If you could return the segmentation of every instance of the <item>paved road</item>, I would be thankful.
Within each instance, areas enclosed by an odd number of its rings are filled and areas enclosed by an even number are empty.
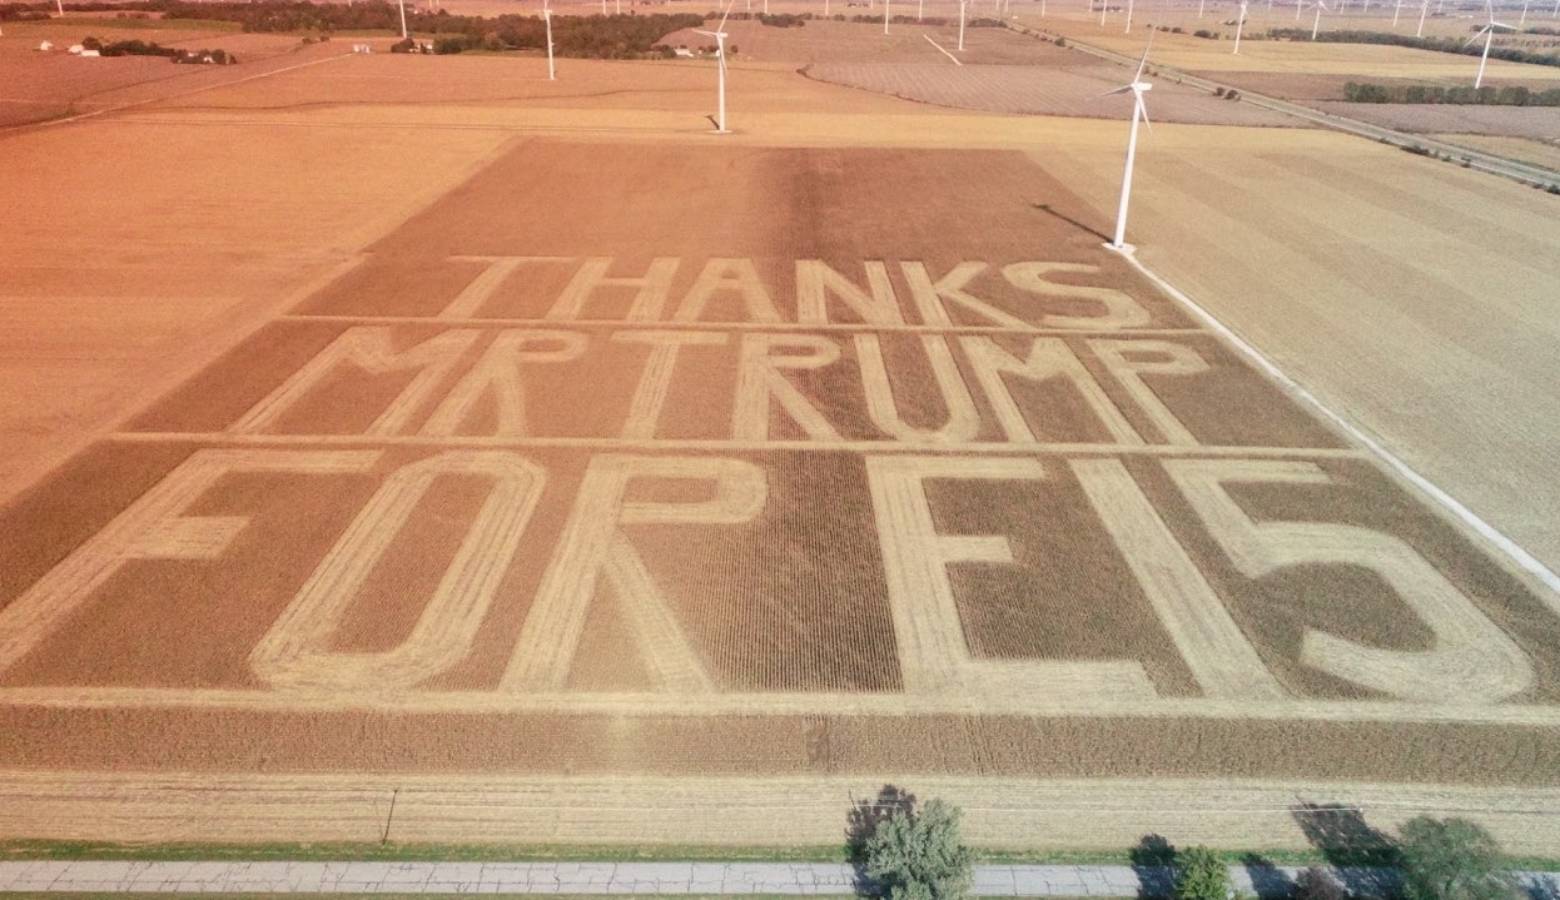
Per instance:
[[[0,861],[0,892],[53,892],[366,893],[663,894],[722,894],[851,895],[856,877],[850,865],[821,863],[654,863],[310,862]],[[1119,865],[981,865],[976,868],[975,893],[980,896],[1135,896],[1146,885],[1152,893],[1169,885],[1164,872],[1146,869],[1142,877],[1132,867]],[[1236,889],[1265,896],[1283,895],[1298,870],[1284,867],[1262,868],[1230,867]],[[1533,900],[1560,898],[1560,873],[1528,873],[1520,877]],[[1380,872],[1356,870],[1343,873],[1345,880],[1380,878]]]

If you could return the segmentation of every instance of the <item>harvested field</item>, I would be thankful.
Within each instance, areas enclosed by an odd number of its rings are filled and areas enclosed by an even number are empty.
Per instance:
[[[2,188],[23,201],[0,252],[23,303],[13,333],[51,339],[43,362],[5,346],[6,454],[48,474],[0,502],[0,732],[15,737],[0,776],[0,836],[138,839],[383,839],[390,797],[399,797],[392,840],[832,842],[851,792],[890,782],[970,806],[971,837],[983,843],[1118,847],[1150,827],[1185,841],[1296,846],[1298,802],[1362,802],[1378,828],[1425,808],[1476,816],[1521,853],[1560,847],[1560,598],[1336,432],[1098,238],[1120,170],[1121,123],[959,113],[807,80],[775,62],[733,66],[738,134],[709,137],[710,65],[571,62],[550,86],[533,58],[346,58],[148,105],[135,113],[7,136]],[[1547,534],[1547,369],[1556,337],[1531,326],[1556,274],[1542,242],[1549,198],[1364,142],[1312,131],[1163,125],[1144,138],[1133,240],[1333,403],[1409,449],[1430,447],[1438,483],[1519,488],[1481,494],[1523,540]],[[42,468],[16,421],[65,409],[39,432],[83,449]],[[1264,190],[1301,212],[1275,219]]]
[[[521,143],[372,246],[351,268],[0,511],[5,580],[0,589],[0,719],[22,739],[7,763],[35,770],[330,773],[644,778],[932,775],[1018,779],[1247,777],[1552,787],[1558,782],[1559,602],[1404,490],[1083,231],[1034,207],[1079,211],[1079,200],[1021,153],[533,142]],[[82,829],[69,815],[52,827],[26,814],[0,821],[11,833]],[[1384,555],[1335,555],[1340,538]],[[905,196],[938,214],[901,216]],[[718,171],[723,198],[697,189]],[[569,204],[557,222],[529,214]]]
[[[7,23],[5,36],[0,38],[0,83],[6,84],[0,100],[0,128],[50,120],[81,113],[115,107],[246,78],[271,69],[344,52],[324,45],[302,48],[297,37],[179,29],[168,32],[126,29],[116,32],[102,28],[52,24],[44,29],[29,23]],[[241,64],[216,68],[173,64],[168,59],[157,57],[82,58],[63,52],[67,44],[78,42],[89,33],[101,38],[154,40],[165,45],[193,49],[221,47],[237,54]],[[57,51],[42,54],[34,49],[45,37],[56,42]]]
[[[1560,171],[1560,137],[1547,140],[1517,137],[1507,137],[1481,134],[1450,133],[1429,135],[1434,138],[1502,156],[1511,159]]]
[[[781,28],[766,26],[751,20],[731,20],[727,25],[731,43],[741,48],[733,59],[761,62],[814,63],[940,63],[952,67],[952,63],[925,40],[928,36],[950,51],[957,47],[957,18],[952,23],[939,26],[893,23],[889,35],[883,35],[879,24],[811,20],[801,28]],[[966,28],[965,51],[958,57],[966,64],[1058,66],[1090,60],[1004,28]],[[669,46],[705,47],[709,40],[690,31],[678,31],[662,40]]]
[[[1026,66],[989,65],[954,67],[945,62],[913,64],[840,63],[812,65],[806,72],[810,77],[934,105],[1000,113],[1127,119],[1131,112],[1131,99],[1123,96],[1101,97],[1119,84],[1125,75],[1120,67],[1106,64],[1063,70]],[[1153,121],[1232,125],[1294,126],[1296,122],[1290,117],[1213,97],[1208,93],[1161,80],[1155,85]]]
[[[1203,71],[1190,73],[1270,96],[1297,101],[1328,100],[1341,101],[1345,99],[1345,85],[1350,81],[1371,83],[1391,87],[1429,84],[1448,87],[1465,85],[1469,82],[1466,73],[1447,74],[1433,78],[1403,78],[1383,77],[1364,70],[1353,74],[1299,74],[1283,72],[1239,71]],[[1554,85],[1542,80],[1503,79],[1500,86],[1525,85],[1537,91]]]
[[[1314,104],[1319,109],[1408,132],[1423,133],[1459,132],[1550,141],[1560,140],[1560,109],[1534,107],[1490,107],[1451,105],[1377,104],[1322,101]]]
[[[1154,60],[1182,70],[1211,73],[1248,72],[1284,73],[1303,76],[1322,75],[1369,76],[1376,78],[1461,79],[1471,81],[1479,60],[1475,57],[1387,45],[1261,40],[1244,40],[1239,56],[1232,53],[1233,19],[1229,25],[1205,24],[1226,34],[1226,40],[1205,40],[1186,34],[1157,34],[1154,43]],[[1142,52],[1145,34],[1123,34],[1122,14],[1113,14],[1103,30],[1095,20],[1019,16],[1022,24],[1059,33],[1103,48],[1134,56]],[[1510,83],[1555,85],[1560,82],[1560,68],[1490,59],[1486,81],[1497,85]],[[1247,37],[1268,27],[1294,27],[1292,16],[1276,13],[1272,22],[1261,18],[1247,24]],[[1454,33],[1468,34],[1465,21]],[[1155,22],[1153,13],[1145,13],[1144,22]]]

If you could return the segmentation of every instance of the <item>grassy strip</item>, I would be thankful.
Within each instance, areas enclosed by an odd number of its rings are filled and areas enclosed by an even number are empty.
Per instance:
[[[846,862],[849,854],[844,845],[783,846],[779,847],[660,844],[630,845],[592,844],[388,844],[347,842],[226,844],[220,843],[164,843],[146,844],[29,840],[0,841],[0,861],[33,860],[240,861],[338,861],[573,862]],[[1131,865],[1130,851],[976,849],[976,862],[991,864]],[[1219,857],[1232,865],[1256,861],[1283,866],[1329,865],[1329,854],[1313,850],[1217,851]],[[1545,857],[1506,857],[1512,868],[1540,871],[1560,871],[1560,859]],[[1338,860],[1344,864],[1369,864],[1369,860]]]

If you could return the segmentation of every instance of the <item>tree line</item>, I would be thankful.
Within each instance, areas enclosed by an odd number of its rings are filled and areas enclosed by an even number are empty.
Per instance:
[[[1454,37],[1415,37],[1411,35],[1359,30],[1333,30],[1319,32],[1315,39],[1320,42],[1394,45],[1431,51],[1478,56],[1484,51],[1482,41],[1469,45]],[[1490,58],[1514,62],[1560,67],[1560,54],[1552,52],[1535,52],[1512,47],[1492,46],[1489,52]],[[1279,40],[1311,40],[1311,29],[1295,28],[1276,28],[1268,30],[1268,37]]]

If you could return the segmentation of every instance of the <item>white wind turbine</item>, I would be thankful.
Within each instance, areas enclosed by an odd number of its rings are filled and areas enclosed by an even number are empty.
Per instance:
[[[1131,21],[1132,21],[1134,5],[1134,0],[1128,0],[1128,4],[1127,9],[1124,33],[1130,33]]]
[[[1465,48],[1482,36],[1485,40],[1475,84],[1476,90],[1481,86],[1485,71],[1495,29],[1500,28],[1511,30],[1517,30],[1512,26],[1494,20],[1492,0],[1486,0],[1486,6],[1488,19],[1487,23],[1464,44]]]
[[[1152,84],[1143,80],[1149,48],[1152,41],[1152,31],[1149,40],[1132,81],[1103,95],[1108,96],[1132,92],[1134,99],[1134,104],[1120,200],[1112,247],[1118,250],[1125,248],[1125,231],[1132,180],[1139,121],[1149,124],[1143,95],[1152,88]]]
[[[1320,15],[1324,11],[1330,10],[1326,5],[1324,0],[1315,0],[1315,14],[1313,22],[1313,29],[1311,39],[1314,42],[1317,38],[1319,30]]]
[[[717,47],[718,73],[718,109],[716,134],[729,134],[726,118],[726,81],[727,63],[723,45],[728,35],[724,30],[732,6],[736,0],[730,0],[715,31],[695,30],[695,33],[715,38]]]
[[[1100,26],[1104,28],[1108,7],[1108,0],[1100,0]]]
[[[1418,27],[1416,33],[1416,37],[1423,37],[1423,33],[1426,17],[1428,12],[1429,0],[1422,0],[1421,9],[1421,15],[1419,19]]]
[[[1392,26],[1394,29],[1398,26],[1400,14],[1402,6],[1402,0],[1396,0],[1394,10],[1394,14]]]
[[[1233,54],[1238,54],[1240,46],[1244,22],[1247,16],[1248,4],[1247,0],[1241,0],[1239,6],[1237,22],[1237,29],[1234,43]]]
[[[402,39],[406,40],[409,36],[406,17],[405,6],[405,0],[399,0],[399,9]]]
[[[891,0],[884,0],[883,23],[883,31],[884,35],[889,35],[889,23]]]
[[[964,51],[965,24],[967,0],[960,0],[959,5],[960,14],[959,25],[959,32],[957,49],[960,53]]]
[[[1204,17],[1205,6],[1206,0],[1199,0],[1199,7],[1198,18],[1200,19]]]
[[[1524,0],[1518,25],[1519,28],[1525,26],[1525,21],[1529,6],[1529,0]]]
[[[548,80],[556,80],[554,57],[554,45],[551,21],[550,4],[549,0],[543,0],[543,15],[545,27],[548,62]]]
[[[924,19],[924,0],[919,0],[918,8],[917,21],[920,22]]]

